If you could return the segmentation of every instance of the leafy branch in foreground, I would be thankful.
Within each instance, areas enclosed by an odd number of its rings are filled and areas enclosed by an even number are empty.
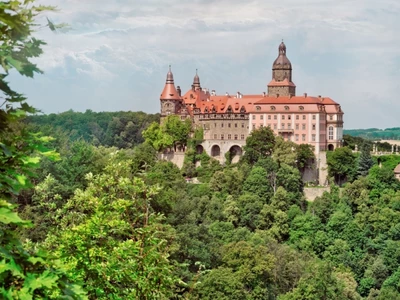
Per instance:
[[[0,72],[0,202],[0,295],[2,299],[31,299],[35,298],[50,299],[86,299],[85,293],[79,286],[69,283],[66,279],[66,275],[59,263],[40,250],[27,250],[21,242],[16,229],[30,226],[30,222],[22,220],[15,211],[15,206],[10,202],[21,190],[31,186],[30,177],[32,177],[34,168],[38,166],[42,154],[56,160],[57,154],[45,147],[45,143],[49,141],[49,138],[34,134],[21,127],[18,123],[26,114],[37,112],[34,108],[27,103],[25,96],[13,90],[5,79],[12,68],[24,76],[33,77],[35,73],[41,73],[37,66],[29,60],[42,54],[41,46],[45,43],[31,36],[36,25],[35,18],[42,12],[54,10],[54,7],[35,6],[33,0],[0,2],[0,64],[2,68]]]

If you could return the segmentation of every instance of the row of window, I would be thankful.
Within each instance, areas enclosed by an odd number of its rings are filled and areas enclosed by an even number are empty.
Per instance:
[[[277,128],[278,130],[278,126],[275,122],[275,124],[267,124],[265,125],[276,130]],[[295,123],[295,129],[298,130],[300,129],[300,124]],[[291,123],[287,123],[287,129],[292,129],[292,125]],[[302,130],[306,130],[306,124],[301,124],[301,128]],[[281,122],[280,129],[285,129],[285,124]],[[316,124],[312,124],[312,130],[316,130]],[[256,125],[254,123],[252,126],[252,129],[256,129]],[[263,125],[260,126],[263,127]]]
[[[234,140],[238,140],[239,139],[239,135],[238,134],[234,134],[233,137]],[[227,139],[230,140],[232,139],[232,134],[227,134]],[[221,134],[220,137],[221,140],[224,140],[225,139],[225,135],[223,134]],[[241,134],[240,137],[241,140],[244,140],[245,139],[245,135],[243,134]],[[214,139],[218,139],[218,134],[214,134]]]
[[[238,128],[239,124],[237,123],[232,124],[234,125],[234,128]],[[227,123],[227,127],[230,128],[231,128],[232,123],[231,125],[231,123]],[[245,128],[245,123],[241,123],[241,128]],[[214,123],[214,127],[217,128],[218,124],[216,123]],[[221,123],[221,128],[225,127],[224,126],[224,123]]]
[[[276,109],[276,107],[274,106],[270,106],[270,109],[273,111],[277,110]],[[289,106],[284,106],[284,108],[287,112],[290,108]],[[259,111],[261,110],[261,106],[256,106],[256,110]],[[302,106],[297,107],[300,109],[298,110],[302,110],[300,111],[304,110],[304,107]]]
[[[281,119],[284,120],[287,118],[289,120],[291,120],[292,116],[293,115],[281,115]],[[262,120],[264,119],[264,115],[262,113],[260,116],[260,120]],[[267,115],[267,119],[270,120],[272,119],[272,117],[271,115]],[[276,120],[277,120],[278,115],[273,115],[273,119]],[[295,118],[297,120],[301,119],[300,118],[300,115],[296,115]],[[316,115],[312,115],[312,120],[316,120]],[[253,120],[256,120],[256,115],[253,114],[252,117]],[[305,120],[306,120],[306,115],[302,115],[302,119]]]

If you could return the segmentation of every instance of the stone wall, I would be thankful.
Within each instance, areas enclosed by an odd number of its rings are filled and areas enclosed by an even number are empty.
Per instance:
[[[328,185],[328,167],[326,157],[326,153],[325,151],[321,151],[317,156],[317,165],[319,173],[318,175],[319,179],[319,185],[325,186]]]
[[[178,166],[181,169],[183,166],[185,154],[185,152],[171,152],[167,153],[161,153],[158,155],[158,159],[161,160],[166,160],[171,162]]]
[[[308,202],[309,201],[313,201],[318,197],[322,196],[324,192],[330,192],[330,188],[328,187],[317,187],[313,188],[304,188],[304,194]]]

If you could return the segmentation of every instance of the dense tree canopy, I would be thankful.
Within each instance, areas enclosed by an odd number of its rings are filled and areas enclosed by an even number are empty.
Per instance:
[[[367,146],[359,156],[346,147],[328,153],[328,172],[342,188],[331,181],[330,191],[310,202],[305,201],[301,176],[307,164],[314,159],[312,146],[297,145],[274,136],[269,127],[256,130],[248,137],[244,157],[237,163],[221,164],[204,153],[197,153],[194,148],[202,138],[202,130],[192,128],[191,121],[169,116],[161,124],[149,122],[154,117],[139,113],[72,113],[35,117],[25,123],[20,122],[27,112],[33,112],[21,95],[11,90],[4,80],[10,67],[29,77],[39,71],[28,59],[41,54],[40,42],[31,37],[33,18],[45,9],[22,5],[19,1],[0,2],[0,22],[3,41],[10,41],[0,46],[3,73],[0,83],[6,101],[0,110],[0,297],[6,299],[324,299],[400,299],[400,182],[394,177],[393,169],[400,159],[397,155],[383,156],[371,160]],[[185,167],[181,170],[170,162],[158,160],[156,151],[173,147],[186,150]],[[198,177],[196,182],[185,182],[188,173]],[[56,140],[40,135],[38,130],[55,135]],[[46,143],[58,150],[59,155],[45,147]]]

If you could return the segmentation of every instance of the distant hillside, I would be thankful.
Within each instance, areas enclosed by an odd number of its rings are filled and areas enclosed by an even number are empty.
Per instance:
[[[149,114],[142,112],[95,112],[88,110],[83,113],[70,110],[59,114],[39,115],[31,116],[26,119],[27,123],[32,126],[34,131],[39,131],[47,135],[59,138],[62,136],[70,141],[81,139],[98,146],[114,146],[120,148],[130,148],[143,142],[141,132],[149,126],[154,121],[158,122],[160,118],[160,114]]]
[[[400,140],[400,127],[396,127],[394,128],[380,129],[376,128],[364,129],[354,129],[344,130],[344,134],[350,135],[356,137],[361,137],[366,139],[375,140]]]

